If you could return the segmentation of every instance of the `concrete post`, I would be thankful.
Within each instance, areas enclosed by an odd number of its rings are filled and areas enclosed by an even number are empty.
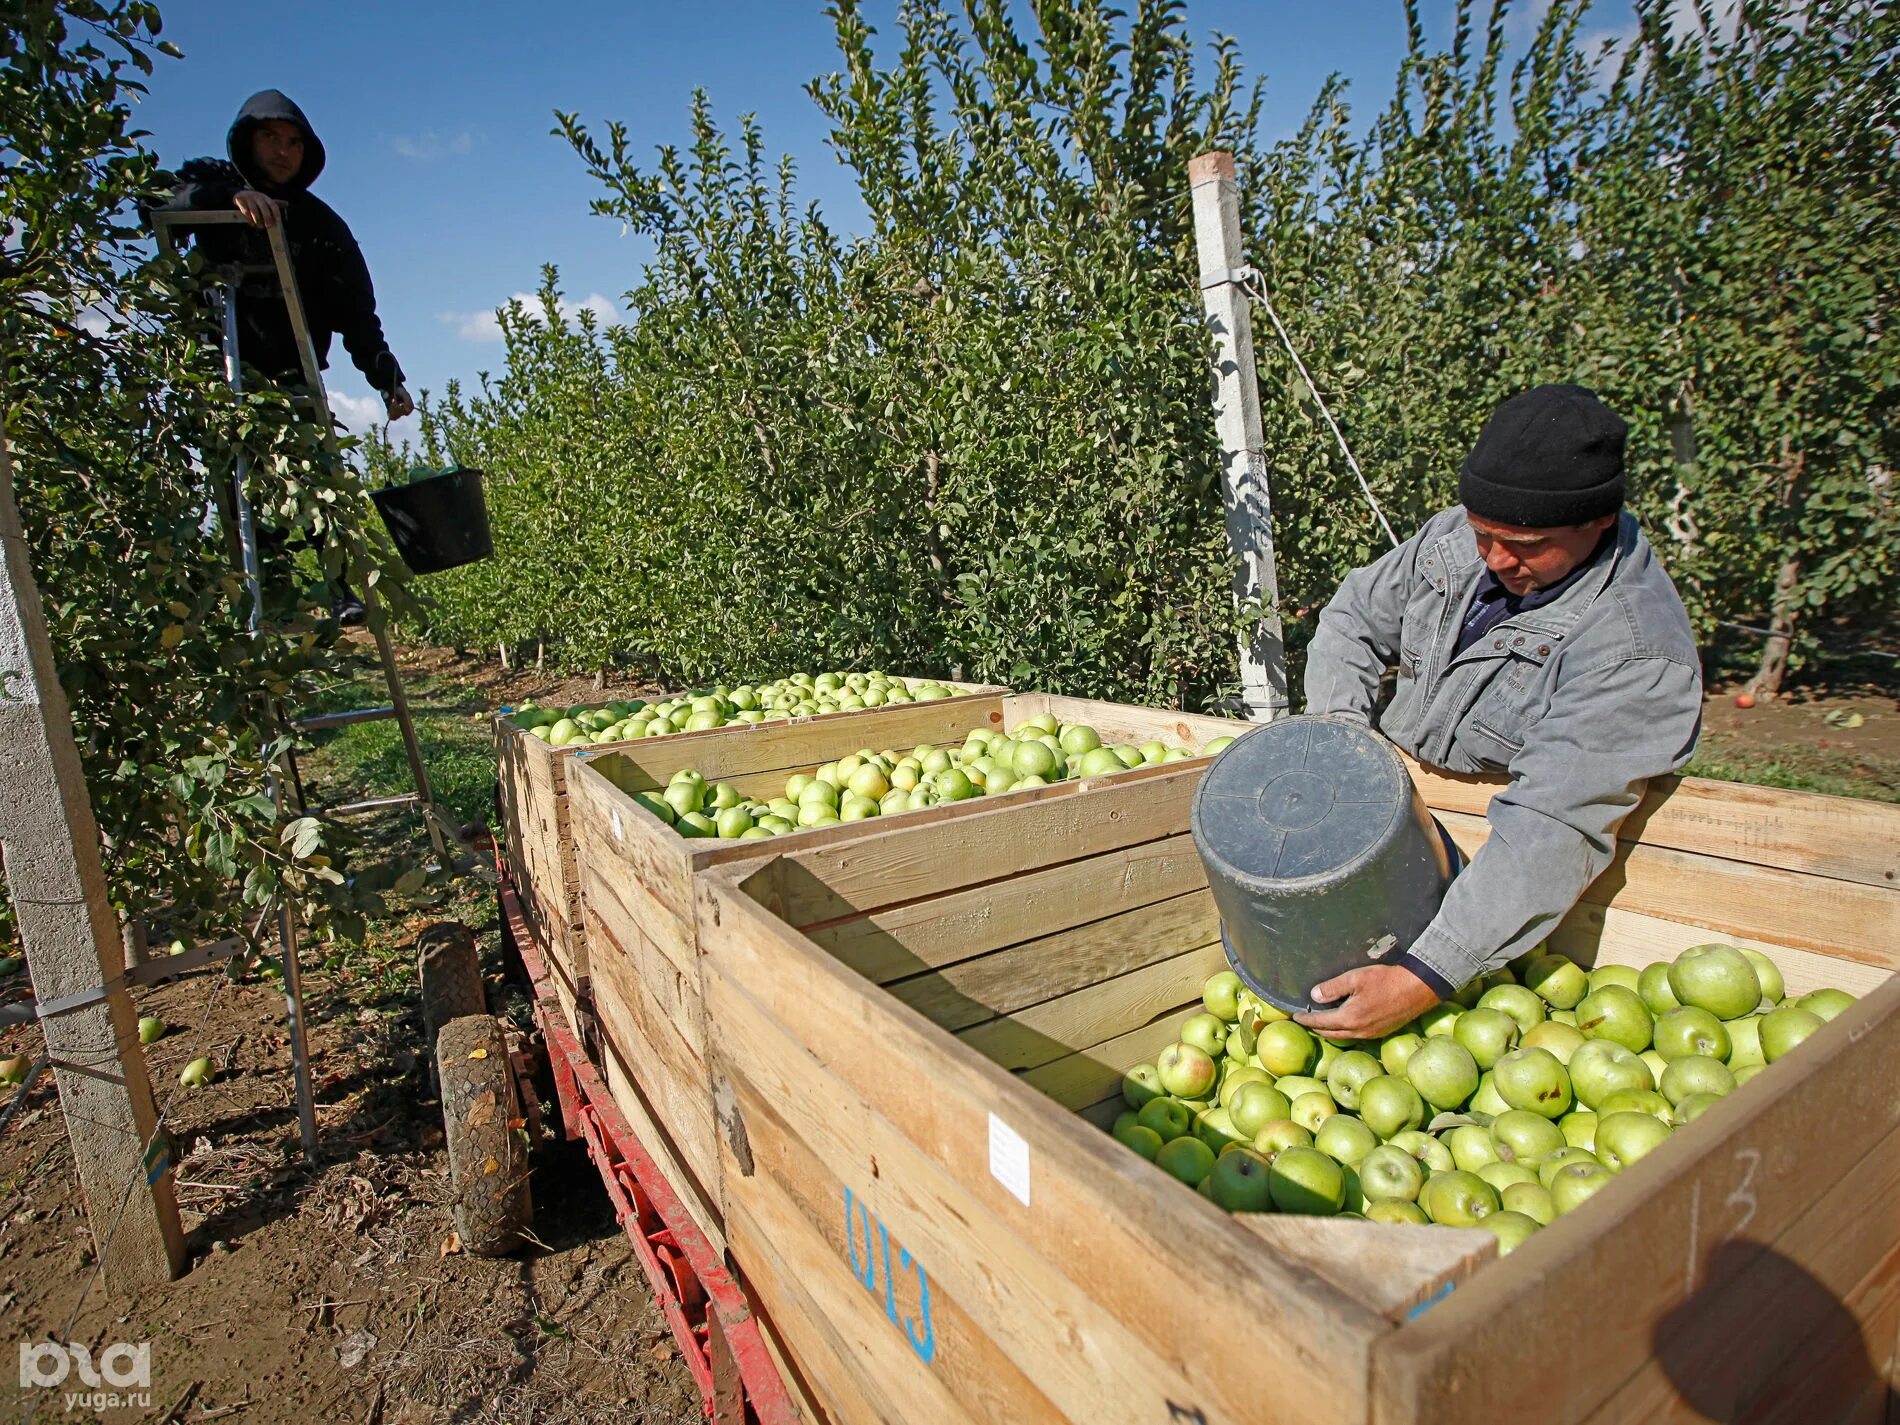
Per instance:
[[[1245,267],[1232,153],[1214,150],[1191,159],[1189,169],[1200,278],[1205,310],[1218,340],[1216,418],[1223,454],[1223,500],[1227,533],[1234,560],[1233,595],[1237,606],[1257,600],[1267,613],[1242,640],[1240,654],[1242,698],[1249,719],[1268,722],[1289,712],[1283,625],[1278,613],[1278,594],[1257,380],[1253,354],[1249,300],[1235,275]]]
[[[171,1279],[183,1268],[184,1250],[168,1151],[156,1137],[157,1115],[132,1002],[121,977],[125,954],[118,918],[108,898],[95,822],[15,499],[10,451],[0,440],[0,773],[0,857],[21,933],[89,1222],[110,1285],[119,1292]],[[111,992],[61,1012],[55,1002],[110,986]]]

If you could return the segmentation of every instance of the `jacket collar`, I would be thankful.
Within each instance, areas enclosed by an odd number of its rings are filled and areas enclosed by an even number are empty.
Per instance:
[[[1514,614],[1499,626],[1534,632],[1550,638],[1562,638],[1572,630],[1598,596],[1607,588],[1621,565],[1634,553],[1640,533],[1634,516],[1626,510],[1620,514],[1611,546],[1599,556],[1597,566],[1550,604]],[[1458,594],[1461,602],[1468,600],[1484,565],[1469,525],[1461,519],[1426,551],[1422,564],[1424,574],[1443,595]]]

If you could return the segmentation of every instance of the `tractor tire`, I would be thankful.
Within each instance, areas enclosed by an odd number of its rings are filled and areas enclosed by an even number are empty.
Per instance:
[[[463,1251],[486,1257],[505,1255],[522,1245],[533,1217],[529,1179],[529,1141],[523,1129],[519,1099],[501,1028],[493,1017],[478,1015],[454,1019],[442,1027],[435,1046],[452,1199],[451,1214]]]
[[[461,923],[444,921],[428,926],[417,937],[418,973],[427,1045],[432,1049],[442,1027],[454,1019],[487,1013],[478,949],[473,933]]]

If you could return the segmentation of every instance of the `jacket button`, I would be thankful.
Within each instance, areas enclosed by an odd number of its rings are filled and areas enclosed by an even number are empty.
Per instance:
[[[1494,640],[1494,649],[1502,649],[1504,646],[1504,640],[1500,638],[1501,639]]]
[[[1537,650],[1539,657],[1544,657],[1549,655],[1551,651],[1549,645],[1541,645]]]

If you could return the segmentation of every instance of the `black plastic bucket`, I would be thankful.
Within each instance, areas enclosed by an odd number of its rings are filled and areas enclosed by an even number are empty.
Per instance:
[[[457,468],[442,473],[428,474],[405,485],[372,490],[372,496],[401,557],[413,573],[420,575],[439,572],[486,559],[494,552],[483,488],[483,476],[480,470]]]

